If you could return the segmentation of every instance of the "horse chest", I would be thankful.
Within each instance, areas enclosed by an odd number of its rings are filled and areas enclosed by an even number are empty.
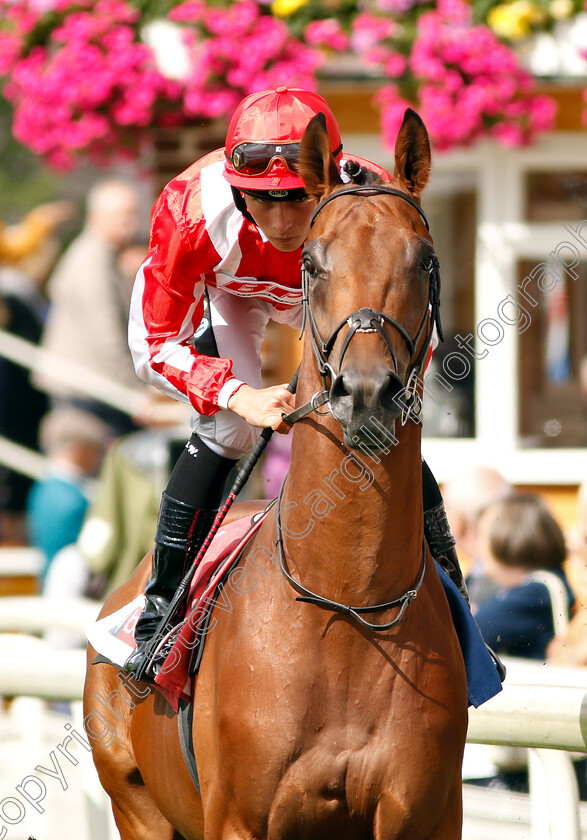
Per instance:
[[[297,837],[300,824],[304,825],[304,835],[310,838],[339,837],[349,838],[375,836],[375,825],[382,822],[379,813],[380,804],[385,801],[385,820],[378,833],[381,838],[395,838],[428,836],[428,826],[421,835],[414,821],[413,814],[422,813],[436,801],[440,804],[447,795],[449,784],[432,783],[426,772],[425,751],[415,750],[420,764],[415,764],[409,749],[376,734],[368,738],[362,746],[345,747],[357,739],[355,735],[348,737],[341,733],[327,732],[290,764],[276,786],[269,809],[270,814],[268,839]]]
[[[268,838],[296,837],[295,825],[309,826],[307,837],[370,837],[381,798],[388,799],[385,837],[402,837],[404,819],[437,798],[441,804],[460,766],[459,735],[453,728],[454,717],[449,711],[439,714],[439,700],[446,709],[447,695],[442,687],[433,698],[414,688],[414,673],[397,656],[393,664],[370,646],[348,663],[339,645],[316,647],[309,657],[309,647],[281,641],[280,654],[274,652],[270,668],[257,662],[254,667],[243,668],[240,661],[239,691],[235,695],[237,662],[234,668],[224,659],[231,700],[211,730],[221,732],[217,765],[222,767],[223,778],[217,788],[233,790],[244,812],[255,824],[255,814],[269,814]],[[433,756],[444,752],[447,765],[440,775]],[[245,764],[230,761],[233,754],[248,756]],[[304,667],[296,658],[295,649],[304,650]],[[255,825],[252,837],[264,836],[260,826]],[[416,716],[419,722],[415,727],[406,724]],[[254,798],[250,789],[254,779]]]

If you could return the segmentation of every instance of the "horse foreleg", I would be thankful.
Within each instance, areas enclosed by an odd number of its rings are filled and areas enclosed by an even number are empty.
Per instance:
[[[373,834],[374,840],[460,840],[462,836],[462,784],[460,776],[449,794],[442,810],[437,802],[431,800],[423,805],[419,814],[412,812],[407,820],[400,798],[388,792],[380,798],[375,812]],[[440,812],[440,817],[435,821]]]
[[[117,677],[118,668],[105,664],[91,664],[95,655],[94,649],[88,648],[88,667],[84,692],[84,722],[87,735],[92,745],[93,760],[102,786],[111,800],[114,818],[122,840],[185,840],[163,816],[142,779],[129,738],[129,720],[133,706],[139,701]]]
[[[115,789],[111,792],[107,790],[111,798],[114,818],[122,840],[185,840],[163,816],[145,786],[137,769],[129,774],[115,780]]]

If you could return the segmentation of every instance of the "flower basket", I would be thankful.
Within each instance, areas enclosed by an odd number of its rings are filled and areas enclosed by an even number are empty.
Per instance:
[[[500,6],[490,2],[399,0],[331,0],[322,3],[317,0],[188,0],[180,4],[169,0],[0,0],[0,79],[3,95],[14,106],[14,135],[53,167],[66,169],[85,159],[104,164],[116,157],[140,157],[155,132],[209,119],[226,118],[241,98],[253,91],[285,84],[315,89],[322,77],[336,72],[377,81],[382,136],[391,146],[406,105],[414,106],[426,121],[434,147],[440,151],[471,144],[487,137],[507,146],[530,144],[540,133],[552,129],[556,113],[553,99],[535,94],[533,74],[524,66],[510,39],[489,26],[490,13]]]

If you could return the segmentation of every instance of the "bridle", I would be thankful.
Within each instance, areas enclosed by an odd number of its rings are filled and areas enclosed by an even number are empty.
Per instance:
[[[344,318],[337,324],[327,340],[322,338],[311,307],[309,292],[309,277],[305,261],[302,255],[302,296],[303,314],[300,338],[308,326],[314,356],[325,388],[327,376],[333,382],[340,371],[345,354],[353,337],[358,333],[378,333],[390,354],[396,373],[398,369],[396,354],[385,329],[387,323],[401,335],[410,356],[403,399],[408,408],[402,415],[402,423],[410,416],[419,414],[419,401],[416,395],[418,380],[427,359],[435,328],[439,338],[444,340],[440,318],[440,274],[438,257],[430,255],[428,304],[414,338],[410,336],[404,326],[391,316],[368,307],[363,307]],[[367,197],[374,194],[389,194],[400,198],[418,211],[428,231],[429,224],[426,216],[417,202],[406,193],[383,184],[367,185],[350,185],[330,194],[317,205],[310,220],[310,228],[326,205],[337,198],[351,194]],[[329,359],[337,338],[346,325],[348,330],[342,345],[336,371]],[[416,350],[428,324],[428,333],[425,341],[416,357]]]
[[[432,255],[429,273],[429,289],[428,304],[414,339],[398,321],[382,312],[364,306],[342,320],[333,330],[326,342],[322,339],[311,308],[308,271],[302,264],[303,315],[301,336],[308,325],[314,357],[323,381],[324,390],[314,395],[309,403],[295,410],[284,419],[291,425],[311,411],[318,413],[318,408],[328,401],[330,390],[326,388],[326,378],[335,379],[338,374],[329,361],[337,337],[346,324],[348,331],[342,345],[338,363],[339,372],[345,354],[352,339],[358,333],[379,333],[390,355],[397,373],[398,368],[396,356],[384,327],[387,323],[400,334],[410,353],[404,397],[407,406],[402,413],[403,422],[419,413],[419,402],[416,397],[417,380],[426,360],[435,328],[441,341],[443,336],[440,320],[440,275],[438,258]],[[296,600],[313,604],[321,608],[351,617],[365,630],[382,631],[393,629],[402,619],[408,606],[417,596],[425,575],[426,565],[426,541],[423,537],[421,566],[414,585],[400,597],[389,602],[365,607],[352,607],[323,597],[311,591],[295,580],[287,569],[281,518],[282,498],[285,485],[284,479],[276,505],[276,540],[280,568],[287,581],[299,595]],[[387,194],[399,197],[417,210],[429,231],[428,220],[417,202],[404,192],[383,184],[347,186],[329,195],[314,210],[310,223],[312,227],[317,216],[328,203],[343,195],[356,194],[364,196],[375,194]],[[361,617],[366,614],[386,611],[400,606],[399,614],[390,623],[374,624]],[[415,359],[416,351],[428,323],[427,338]]]

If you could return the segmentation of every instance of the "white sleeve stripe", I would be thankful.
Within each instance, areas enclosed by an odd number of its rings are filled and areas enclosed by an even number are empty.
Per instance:
[[[184,346],[168,342],[162,346],[152,360],[147,339],[147,330],[144,319],[142,304],[145,286],[144,268],[148,265],[148,259],[138,271],[132,293],[129,318],[129,345],[137,375],[143,381],[154,386],[171,397],[182,402],[190,403],[189,397],[180,391],[165,377],[153,368],[153,364],[164,364],[187,373],[191,370],[193,363],[193,357],[189,349]],[[193,306],[190,311],[182,326],[182,331],[189,337],[191,336],[190,319],[193,314]]]
[[[242,381],[235,378],[232,378],[225,383],[220,390],[218,396],[218,404],[220,408],[227,409],[228,407],[228,402],[230,398],[240,386],[244,384]]]

